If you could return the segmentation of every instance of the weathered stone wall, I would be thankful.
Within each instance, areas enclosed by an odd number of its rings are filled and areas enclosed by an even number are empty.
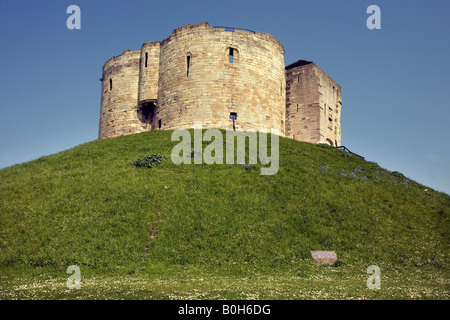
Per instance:
[[[237,30],[233,32],[211,27],[206,23],[195,25],[188,25],[175,29],[171,36],[161,43],[158,107],[156,113],[157,121],[161,120],[161,129],[190,128],[194,126],[194,121],[202,121],[205,128],[232,128],[232,122],[229,118],[230,112],[237,112],[236,130],[264,130],[277,129],[284,136],[285,100],[284,50],[277,39],[270,35]],[[232,48],[233,61],[228,60]]]
[[[158,95],[159,61],[160,63],[160,42],[158,41],[144,43],[141,49],[140,60],[139,94],[138,97],[139,104],[149,100],[156,100]]]
[[[138,101],[139,69],[140,51],[134,51],[126,50],[120,56],[109,59],[105,64],[103,68],[102,79],[102,89],[100,118],[99,137],[100,139],[134,133],[140,132],[139,126],[140,122],[137,117],[136,108]]]
[[[319,104],[323,107],[323,111],[321,114],[320,129],[320,142],[329,144],[335,146],[341,146],[341,127],[340,122],[342,102],[342,98],[341,87],[329,76],[320,68],[316,65],[315,69],[319,80]]]
[[[320,113],[318,85],[318,79],[314,69],[314,64],[305,62],[306,64],[291,68],[287,67],[286,72],[286,136],[297,140],[316,143],[320,140]]]
[[[342,99],[341,87],[312,61],[300,60],[284,68],[284,48],[276,38],[265,33],[213,27],[206,23],[178,27],[166,40],[145,42],[138,51],[125,50],[121,56],[110,58],[103,67],[100,123],[99,134],[100,139],[158,129],[192,128],[195,121],[202,121],[204,128],[232,128],[232,122],[229,118],[231,112],[237,113],[236,130],[264,130],[277,129],[281,135],[302,141],[340,146],[341,140],[340,120]]]
[[[160,60],[160,42],[158,41],[144,43],[141,49],[140,66],[139,87],[137,115],[140,122],[139,131],[147,131],[154,130],[156,127],[154,116],[158,95],[159,68]]]
[[[286,67],[286,136],[300,141],[304,141],[314,143],[327,143],[334,146],[340,146],[341,138],[340,118],[341,100],[341,87],[333,80],[314,63],[310,61],[300,60]]]

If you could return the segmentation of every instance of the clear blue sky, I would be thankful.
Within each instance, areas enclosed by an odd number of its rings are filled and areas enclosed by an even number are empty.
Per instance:
[[[102,67],[106,60],[126,49],[137,50],[145,41],[162,40],[170,35],[174,28],[186,24],[207,21],[211,24],[245,28],[269,33],[280,39],[286,50],[285,58],[286,64],[302,59],[313,60],[342,86],[343,97],[342,118],[342,144],[387,169],[400,171],[410,178],[435,189],[450,193],[450,149],[449,145],[450,97],[450,1],[319,0],[311,1],[296,0],[258,1],[242,0],[136,1],[72,0],[46,1],[0,0],[0,168],[65,150],[80,144],[97,139],[99,118],[101,77]],[[76,3],[81,9],[81,30],[68,30],[66,7]],[[381,30],[368,30],[366,8],[374,3],[381,8]]]

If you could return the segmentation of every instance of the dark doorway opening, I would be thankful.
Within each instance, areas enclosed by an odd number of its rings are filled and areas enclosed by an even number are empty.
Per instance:
[[[140,119],[143,123],[150,124],[153,122],[153,118],[155,111],[156,106],[154,102],[144,102],[140,107],[139,114],[140,112]]]

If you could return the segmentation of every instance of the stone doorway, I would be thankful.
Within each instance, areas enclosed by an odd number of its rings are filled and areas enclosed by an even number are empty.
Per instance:
[[[155,102],[153,101],[148,101],[150,102],[145,102],[140,105],[137,111],[139,120],[143,123],[143,127],[152,129],[153,120],[155,112],[156,106]]]

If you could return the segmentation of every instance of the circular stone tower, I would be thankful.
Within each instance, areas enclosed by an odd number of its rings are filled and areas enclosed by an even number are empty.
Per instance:
[[[161,42],[158,90],[158,105],[156,109],[155,118],[160,129],[192,128],[195,121],[202,121],[203,128],[218,128],[233,129],[230,113],[237,113],[236,130],[264,130],[277,129],[282,136],[284,135],[285,107],[285,78],[284,49],[279,40],[269,34],[226,28],[215,28],[206,23],[192,25],[187,25],[175,29],[171,36]]]
[[[139,127],[143,130],[150,130],[155,129],[154,115],[157,103],[158,91],[159,64],[160,50],[160,42],[158,41],[144,43],[141,49],[139,79],[139,87],[137,113],[138,117],[141,123]]]
[[[140,132],[138,129],[139,125],[136,109],[138,99],[139,69],[140,51],[125,50],[120,56],[114,57],[108,60],[103,67],[102,80],[101,110],[100,115],[99,137],[100,139],[123,135]]]

